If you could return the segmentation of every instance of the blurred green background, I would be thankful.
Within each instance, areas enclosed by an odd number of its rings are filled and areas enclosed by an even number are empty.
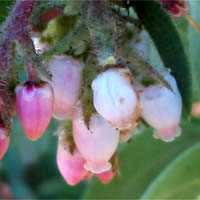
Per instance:
[[[200,199],[200,118],[196,117],[192,117],[182,121],[181,126],[183,131],[181,136],[171,143],[165,143],[152,138],[152,130],[145,127],[141,127],[141,133],[134,137],[130,143],[124,144],[119,148],[120,162],[120,174],[109,184],[103,185],[95,178],[89,181],[74,187],[68,186],[60,175],[56,166],[56,154],[57,138],[54,133],[58,124],[54,119],[45,134],[37,141],[33,143],[26,138],[20,125],[17,118],[14,118],[14,123],[10,148],[1,162],[0,160],[0,183],[8,184],[12,193],[13,199]],[[185,19],[172,19],[178,31],[187,54],[192,72],[192,91],[193,95],[190,97],[194,103],[200,101],[200,35],[187,23]],[[197,1],[190,1],[190,13],[195,20],[200,24],[200,3]],[[150,61],[157,66],[161,66],[162,63],[158,55],[152,42],[149,40],[150,48]],[[2,13],[2,21],[4,15],[1,6],[4,1],[0,1],[0,16]]]

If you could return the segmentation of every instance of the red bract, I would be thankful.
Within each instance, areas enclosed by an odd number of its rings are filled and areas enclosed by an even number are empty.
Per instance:
[[[38,84],[34,82],[29,81],[24,84],[17,87],[16,90],[16,102],[17,112],[18,116],[28,138],[34,141],[38,139],[43,134],[47,127],[51,119],[53,111],[53,91],[50,85],[47,83]]]
[[[188,9],[188,6],[184,0],[160,0],[160,2],[164,8],[168,11],[168,13],[174,17],[179,17],[183,16],[187,13]]]
[[[48,22],[56,17],[62,13],[62,10],[58,8],[53,8],[55,9],[50,9],[46,12],[43,14],[42,15],[40,18],[40,22],[43,23],[48,23]]]
[[[196,31],[200,33],[200,27],[196,22],[188,13],[189,8],[187,3],[183,0],[160,0],[161,5],[165,8],[170,15],[174,17],[185,17],[186,21],[187,19],[189,23],[193,26]]]
[[[10,141],[10,136],[9,136],[6,128],[1,124],[0,125],[0,160],[2,159],[6,152],[7,152]]]

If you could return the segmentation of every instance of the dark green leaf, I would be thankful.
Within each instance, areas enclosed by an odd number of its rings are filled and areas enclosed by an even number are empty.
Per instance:
[[[198,144],[188,150],[181,156],[179,158],[172,162],[172,163],[155,181],[149,188],[145,194],[142,199],[199,199],[200,195],[200,180],[199,182],[200,174],[200,161],[199,157],[200,153],[200,143],[198,143]]]
[[[59,173],[59,177],[56,177],[58,178],[48,180],[39,186],[39,191],[38,191],[40,199],[76,199],[80,199],[80,197],[84,190],[86,185],[83,183],[80,184],[74,187],[67,185],[67,184],[61,176]]]
[[[196,32],[196,31],[190,24],[189,29],[189,46],[188,50],[189,52],[190,58],[192,65],[193,86],[193,100],[198,101],[200,100],[200,60],[199,56],[200,48],[200,34]],[[191,16],[199,23],[200,23],[199,6],[200,6],[199,1],[190,1],[190,6]]]
[[[14,0],[1,0],[0,3],[0,23],[1,25],[3,21],[4,23],[4,21],[8,15],[9,11],[12,6],[11,5],[16,1]]]
[[[191,89],[191,74],[189,64],[185,52],[184,48],[179,35],[169,16],[160,5],[157,1],[153,0],[147,1],[132,1],[132,2],[137,13],[143,24],[149,33],[156,46],[161,57],[166,67],[171,69],[172,75],[174,75],[177,81],[179,89],[181,93],[186,113],[189,114],[191,109],[191,98],[192,94]]]

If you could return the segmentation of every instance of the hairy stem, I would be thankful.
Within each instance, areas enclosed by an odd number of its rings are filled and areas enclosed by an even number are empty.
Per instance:
[[[23,49],[30,45],[31,40],[29,34],[31,27],[29,22],[35,2],[35,0],[18,0],[16,4],[13,8],[10,15],[7,20],[5,24],[2,27],[2,34],[0,44],[0,82],[4,83],[5,82],[9,82],[10,77],[12,74],[10,75],[10,68],[12,67],[13,61],[13,48],[13,43],[17,42],[21,45],[22,49]],[[3,121],[6,128],[10,129],[12,122],[12,116],[15,109],[14,106],[13,94],[8,88],[7,83],[4,88],[3,87],[0,94],[3,100],[5,105],[4,109],[0,114],[0,119]]]
[[[22,47],[24,47],[29,37],[30,26],[29,22],[35,2],[35,0],[18,0],[12,11],[10,16],[3,27],[4,29],[3,36],[3,40],[1,41],[0,50],[0,70],[1,74],[4,73],[2,74],[8,73],[9,69],[9,49],[12,42],[12,41],[16,40],[20,43]]]

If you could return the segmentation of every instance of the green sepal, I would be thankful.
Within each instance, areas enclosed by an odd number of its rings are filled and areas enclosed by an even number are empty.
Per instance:
[[[89,60],[86,64],[83,70],[83,75],[82,73],[83,79],[82,83],[83,82],[81,90],[81,104],[82,102],[84,120],[88,129],[89,129],[90,119],[93,113],[97,112],[96,111],[93,104],[93,92],[91,86],[92,81],[94,80],[99,73],[99,71],[95,63],[89,59],[87,60]]]
[[[73,30],[76,24],[79,20],[80,19],[76,16],[66,16],[62,15],[57,17],[48,23],[48,25],[44,32],[42,32],[41,37],[42,38],[40,38],[42,42],[47,42],[50,46],[54,45],[59,41],[67,34],[72,30]]]
[[[117,41],[119,35],[122,30],[119,26],[120,22],[119,21],[108,8],[106,3],[103,1],[90,1],[92,2],[87,2],[88,6],[86,6],[87,8],[85,18],[85,23],[88,30],[91,42],[93,48],[93,52],[96,56],[98,64],[104,66],[108,64],[116,64],[116,51]],[[85,9],[84,6],[83,9]]]
[[[79,0],[80,1],[74,0],[76,1],[68,0],[67,0],[66,5],[64,9],[64,14],[68,16],[73,16],[79,14],[80,14],[82,5],[83,3],[83,1]]]
[[[87,33],[86,28],[81,24],[79,24],[67,34],[59,41],[47,51],[42,54],[41,57],[43,59],[47,59],[52,56],[54,55],[58,55],[62,54],[67,53],[71,54],[70,50],[75,52],[75,55],[79,55],[83,53],[86,50],[88,41]],[[81,45],[81,50],[80,48]]]

